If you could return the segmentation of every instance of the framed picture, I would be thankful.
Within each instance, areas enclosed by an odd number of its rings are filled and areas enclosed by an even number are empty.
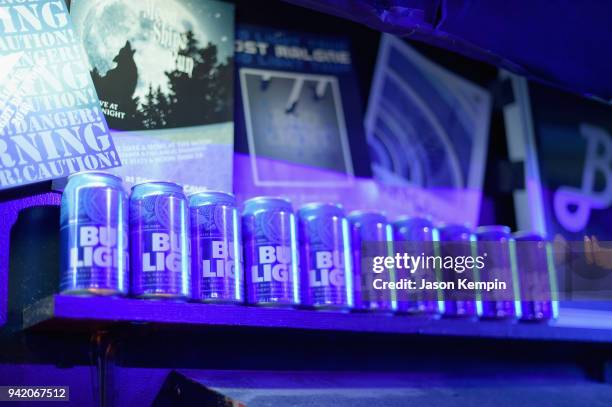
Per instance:
[[[352,183],[354,173],[341,98],[337,78],[333,76],[245,68],[239,70],[250,161],[255,186],[299,187],[304,186],[331,187]],[[300,167],[314,168],[322,171],[334,173],[333,178],[325,177],[313,178],[309,172],[299,172]],[[282,162],[296,165],[296,170],[288,172],[277,172],[274,162]]]

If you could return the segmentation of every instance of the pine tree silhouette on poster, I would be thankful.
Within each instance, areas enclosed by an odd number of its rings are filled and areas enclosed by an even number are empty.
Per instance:
[[[143,116],[143,126],[148,129],[156,128],[158,121],[157,102],[153,90],[152,85],[149,85],[148,91],[145,97],[145,101],[142,106],[141,109]]]
[[[157,103],[158,114],[159,118],[157,127],[166,127],[171,110],[171,107],[168,98],[162,91],[159,85],[155,94],[155,99]]]
[[[165,73],[168,83],[168,93],[164,93],[160,84],[155,89],[153,84],[148,84],[148,90],[143,101],[134,96],[138,79],[138,68],[133,57],[139,51],[132,48],[128,40],[113,61],[117,64],[102,77],[95,68],[91,73],[101,100],[118,104],[117,110],[126,114],[123,118],[118,119],[111,116],[107,117],[110,127],[126,130],[170,128],[202,125],[223,122],[232,120],[233,108],[233,58],[228,58],[225,63],[218,62],[218,50],[216,45],[209,43],[201,49],[193,32],[187,30],[186,35],[187,40],[185,48],[179,51],[179,55],[192,58],[195,64],[191,76],[177,69]]]
[[[233,92],[234,64],[233,57],[229,57],[227,62],[218,66],[215,80],[214,95],[213,99],[216,103],[212,119],[213,122],[220,122],[231,121],[233,118]]]
[[[183,125],[193,125],[213,122],[211,115],[214,106],[213,95],[217,64],[217,47],[210,43],[204,48],[199,48],[198,43],[192,32],[187,31],[187,46],[179,52],[180,55],[192,58],[194,62],[193,72],[191,77],[185,73],[177,70],[165,73],[169,80],[170,100],[172,107],[172,111],[169,116],[170,122],[175,123],[183,123]]]

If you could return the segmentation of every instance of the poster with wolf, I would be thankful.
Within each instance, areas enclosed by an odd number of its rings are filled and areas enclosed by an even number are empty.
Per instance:
[[[88,58],[92,79],[100,98],[104,114],[117,140],[117,146],[124,167],[117,171],[130,184],[156,179],[165,179],[183,184],[189,193],[205,189],[231,190],[233,147],[233,68],[234,8],[231,4],[210,0],[149,0],[136,2],[128,0],[72,0],[71,14]]]

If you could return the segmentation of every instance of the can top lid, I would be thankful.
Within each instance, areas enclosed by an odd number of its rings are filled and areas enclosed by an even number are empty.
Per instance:
[[[170,191],[183,194],[183,187],[175,182],[167,181],[150,181],[146,182],[138,183],[132,186],[132,192],[142,189],[154,189],[159,190],[160,187],[163,187],[165,191]]]
[[[475,229],[475,234],[479,237],[490,234],[497,234],[509,236],[511,233],[510,227],[502,225],[487,225],[485,226],[481,226]]]
[[[308,212],[317,211],[321,211],[330,212],[338,215],[339,216],[344,216],[344,210],[342,205],[337,203],[321,202],[314,202],[303,205],[298,211],[299,216],[305,216]]]
[[[394,220],[393,223],[397,225],[410,223],[408,224],[426,224],[431,227],[433,227],[432,218],[429,216],[414,216],[402,215]]]
[[[207,204],[211,204],[226,203],[231,205],[235,205],[236,200],[233,194],[221,191],[202,191],[193,193],[188,196],[190,206],[199,206]]]
[[[530,231],[518,231],[512,234],[515,240],[520,241],[542,241],[546,239],[540,234],[536,232]]]
[[[293,209],[291,201],[285,198],[280,197],[264,196],[258,196],[246,200],[243,202],[244,208],[244,212],[249,212],[254,211],[258,209],[269,207],[282,208],[288,211],[293,211]]]
[[[474,236],[472,229],[468,226],[464,224],[441,224],[437,226],[439,241],[461,241],[472,240]]]
[[[465,229],[471,232],[473,231],[470,222],[460,223],[444,222],[440,222],[435,226],[439,229],[449,229],[447,230],[456,229]]]
[[[352,211],[348,216],[349,220],[353,222],[359,222],[357,221],[368,219],[386,223],[387,219],[384,213],[380,211],[374,211],[358,210],[356,211]]]
[[[70,174],[67,178],[69,180],[79,176],[97,176],[111,179],[115,181],[116,182],[122,183],[123,180],[120,176],[113,174],[109,172],[96,170],[93,170],[89,171],[82,171]]]

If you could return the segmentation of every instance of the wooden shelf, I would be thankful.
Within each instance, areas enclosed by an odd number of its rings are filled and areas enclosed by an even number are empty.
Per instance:
[[[67,323],[80,329],[108,328],[118,324],[129,323],[171,326],[268,328],[328,331],[474,337],[509,339],[597,342],[612,342],[612,323],[605,323],[609,318],[607,313],[602,318],[603,323],[598,325],[590,321],[590,327],[583,324],[585,316],[578,311],[566,310],[559,320],[548,323],[523,323],[508,321],[481,321],[454,319],[437,319],[420,316],[402,316],[368,313],[347,313],[289,309],[266,308],[231,305],[215,305],[194,303],[99,297],[82,297],[55,295],[35,303],[24,311],[24,329],[51,330],[65,327]]]

